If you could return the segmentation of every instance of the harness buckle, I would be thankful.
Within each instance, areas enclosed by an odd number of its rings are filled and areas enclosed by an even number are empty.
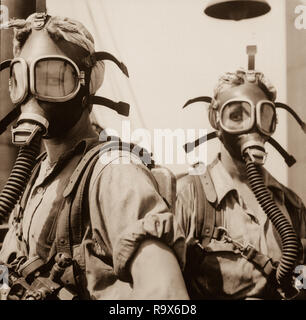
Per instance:
[[[213,238],[217,240],[218,241],[220,241],[225,238],[223,237],[226,235],[228,235],[228,230],[224,227],[220,227],[222,226],[215,228],[215,230],[213,234]]]
[[[35,30],[39,30],[43,29],[44,26],[46,22],[47,16],[48,15],[44,12],[38,12],[40,13],[36,13],[33,24],[33,26]]]
[[[241,256],[247,260],[251,261],[256,255],[258,251],[257,251],[253,245],[249,244],[248,244],[242,249],[241,254]]]
[[[83,59],[83,61],[85,65],[87,68],[91,68],[96,65],[97,61],[95,54],[91,54],[89,55]]]

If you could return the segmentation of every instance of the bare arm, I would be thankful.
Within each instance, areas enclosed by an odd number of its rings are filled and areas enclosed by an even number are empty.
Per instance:
[[[170,300],[176,299],[179,300],[184,300],[189,299],[180,268],[176,258],[171,249],[161,242],[151,240],[147,240],[142,243],[131,263],[131,272],[133,280],[135,299]]]

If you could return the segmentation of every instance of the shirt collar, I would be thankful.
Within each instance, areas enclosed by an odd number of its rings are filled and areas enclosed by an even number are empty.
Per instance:
[[[86,152],[99,142],[98,137],[99,136],[94,136],[96,137],[85,138],[81,139],[77,142],[75,144],[72,148],[63,153],[56,162],[51,168],[51,169],[45,177],[44,181],[43,182],[44,184],[48,182],[51,178],[64,168],[69,161],[75,156],[78,155],[81,159],[86,153]],[[43,152],[37,159],[37,163],[40,163],[40,167],[44,161],[48,161],[46,159],[46,152]]]
[[[61,162],[66,159],[78,153],[82,154],[83,156],[98,140],[98,136],[95,137],[85,138],[78,140],[75,145],[60,156],[57,162]],[[45,159],[47,154],[46,153],[45,151],[39,155],[36,159],[37,161]]]
[[[212,181],[214,185],[217,197],[217,205],[220,205],[221,202],[229,193],[234,191],[238,201],[239,197],[239,193],[235,186],[232,178],[225,168],[220,159],[220,153],[217,157],[208,167],[208,168]],[[273,195],[277,197],[282,204],[284,203],[285,199],[284,190],[284,186],[277,181],[265,168],[262,168],[262,173],[265,185],[272,191]]]

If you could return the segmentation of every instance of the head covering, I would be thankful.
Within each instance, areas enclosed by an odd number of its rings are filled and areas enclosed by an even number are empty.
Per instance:
[[[83,24],[73,19],[57,16],[50,16],[44,28],[48,33],[51,38],[55,41],[61,39],[65,40],[78,46],[86,50],[89,54],[93,54],[95,51],[95,46],[93,37]],[[37,14],[35,12],[25,20],[21,19],[11,20],[6,27],[14,28],[13,53],[15,57],[19,55],[23,46],[31,32],[35,27],[34,23]],[[103,61],[97,61],[92,69],[90,85],[89,89],[91,94],[95,93],[103,83],[105,66]]]

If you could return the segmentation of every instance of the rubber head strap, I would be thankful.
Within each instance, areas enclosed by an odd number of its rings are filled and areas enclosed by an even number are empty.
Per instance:
[[[128,117],[129,115],[130,105],[127,103],[121,101],[119,102],[115,102],[107,98],[98,96],[90,96],[89,99],[89,104],[96,104],[105,106],[115,111],[119,114]]]
[[[212,98],[207,96],[203,96],[195,98],[194,98],[187,101],[183,107],[184,108],[191,104],[198,102],[203,102],[210,103],[212,102]]]
[[[290,113],[295,119],[299,124],[304,132],[305,134],[306,132],[306,124],[298,115],[292,108],[285,104],[284,103],[276,102],[275,105],[276,108],[279,108],[284,109]]]
[[[10,65],[10,64],[12,60],[8,59],[10,60],[6,60],[2,62],[1,61],[0,67],[0,71],[1,71],[11,66]]]
[[[293,166],[296,162],[296,159],[285,150],[276,140],[271,137],[270,136],[267,142],[271,144],[281,155],[288,166],[289,167]],[[192,142],[187,143],[183,146],[186,153],[188,153],[192,151],[201,144],[218,137],[217,133],[216,131],[208,134]]]
[[[108,60],[114,62],[124,74],[128,77],[129,77],[128,69],[127,68],[123,62],[121,62],[111,54],[107,52],[101,52],[103,51],[99,52],[95,52],[94,54],[87,56],[84,60],[85,65],[89,68],[93,67],[96,63],[96,61],[104,60]]]

